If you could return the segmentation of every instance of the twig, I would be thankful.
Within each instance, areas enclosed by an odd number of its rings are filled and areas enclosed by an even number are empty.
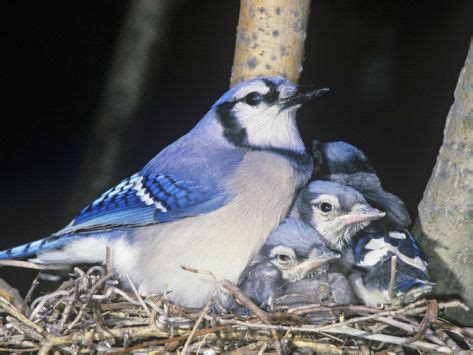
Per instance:
[[[389,343],[399,345],[404,345],[415,349],[419,349],[428,351],[451,352],[450,348],[422,341],[416,341],[410,344],[405,344],[406,338],[397,337],[388,335],[372,333],[343,325],[335,324],[333,329],[325,329],[324,331],[328,333],[340,334],[359,337],[366,339]],[[320,328],[302,327],[291,327],[279,325],[275,325],[259,324],[234,320],[228,321],[223,320],[223,323],[239,325],[249,328],[254,328],[272,330],[270,329],[279,330],[287,330],[311,333],[320,333]]]
[[[35,317],[45,304],[45,303],[51,299],[62,296],[69,295],[70,291],[62,290],[64,291],[57,291],[47,295],[39,297],[32,303],[31,307],[34,308],[29,317],[32,321]]]
[[[427,329],[431,323],[431,322],[437,318],[438,310],[438,304],[436,300],[429,300],[426,307],[426,311],[424,316],[420,324],[419,329],[416,335],[407,341],[407,343],[410,343],[415,341],[421,339],[426,332]]]
[[[180,265],[181,269],[182,269],[185,271],[205,275],[211,277],[217,284],[218,282],[218,280],[214,274],[209,271],[196,269],[182,265]],[[164,293],[167,294],[167,293],[168,292]]]
[[[30,327],[24,324],[15,318],[10,316],[5,317],[9,322],[11,324],[22,333],[35,340],[41,341],[45,340],[44,339],[43,335],[35,329],[33,329]]]
[[[25,316],[18,310],[9,302],[4,298],[0,296],[0,311],[4,310],[3,311],[11,315],[30,328],[34,329],[36,332],[42,335],[44,331],[42,327],[35,323]]]
[[[11,286],[5,281],[2,279],[0,279],[0,296],[1,296],[8,300],[11,304],[22,312],[24,311],[25,307],[25,303],[18,290],[15,288]]]
[[[182,341],[187,339],[189,335],[180,335],[182,336],[177,336],[173,338],[167,339],[148,341],[143,343],[137,344],[131,347],[125,348],[124,347],[123,352],[131,352],[142,349],[146,347],[154,346],[163,345],[170,342],[177,342]],[[213,327],[195,331],[194,337],[210,334],[223,330],[228,327],[224,325]]]
[[[387,343],[406,346],[412,348],[426,351],[430,351],[443,352],[448,353],[452,351],[450,348],[434,344],[429,343],[422,341],[415,341],[411,343],[407,343],[405,338],[382,334],[375,334],[371,333],[358,329],[346,326],[341,327],[328,330],[326,331],[332,333],[341,334],[359,337],[370,340],[378,341]]]
[[[208,312],[209,308],[213,302],[213,299],[210,299],[202,310],[197,320],[194,325],[190,334],[186,341],[182,350],[182,353],[186,353],[188,347],[198,327],[201,323],[203,319],[207,312]]]
[[[391,300],[395,300],[395,288],[396,284],[397,268],[397,257],[398,256],[394,255],[391,258],[391,267],[390,280],[389,285],[388,294]]]
[[[231,293],[233,297],[246,307],[265,324],[271,325],[271,322],[266,312],[262,310],[254,303],[243,294],[239,288],[227,280],[224,280],[222,285],[225,289]],[[273,338],[274,344],[275,349],[277,354],[282,354],[278,335],[276,330],[272,329],[271,332]]]
[[[24,299],[24,307],[26,308],[32,297],[34,291],[39,284],[39,272],[34,279]]]
[[[128,274],[125,274],[126,277],[130,286],[132,289],[136,297],[140,304],[143,308],[149,317],[151,314],[151,313],[148,307],[141,296],[139,295],[137,290],[134,284]]]
[[[105,268],[106,274],[109,274],[111,271],[111,263],[110,265],[111,259],[111,253],[110,246],[106,246],[106,253],[104,266]]]
[[[411,324],[406,323],[387,317],[380,317],[376,320],[384,323],[403,330],[409,333],[416,333],[418,330],[418,326]],[[446,346],[446,345],[440,338],[436,336],[431,332],[429,332],[431,333],[426,335],[426,338],[434,343],[442,346]]]
[[[0,260],[0,267],[6,266],[13,267],[26,268],[40,270],[68,270],[72,267],[70,265],[62,264],[43,264],[35,263],[27,261],[16,260],[6,259],[2,259],[4,260]]]

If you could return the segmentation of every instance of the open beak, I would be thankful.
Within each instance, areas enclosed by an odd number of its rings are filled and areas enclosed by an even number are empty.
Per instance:
[[[385,217],[386,213],[378,210],[369,206],[363,205],[356,205],[353,209],[349,214],[344,217],[344,221],[346,225],[363,222],[367,222],[379,219]]]
[[[321,97],[326,94],[329,90],[328,88],[322,88],[315,90],[311,91],[302,93],[301,92],[297,92],[292,96],[281,100],[280,102],[282,106],[281,110],[282,109],[285,109],[293,106],[300,105],[308,101],[309,100],[316,98]]]

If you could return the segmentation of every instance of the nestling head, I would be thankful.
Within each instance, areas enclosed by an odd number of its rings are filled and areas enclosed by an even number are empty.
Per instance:
[[[314,170],[314,177],[317,178],[333,174],[352,174],[360,172],[375,173],[374,169],[364,153],[356,147],[343,141],[339,141],[322,143],[314,139],[313,144]]]
[[[314,140],[313,145],[313,153],[314,163],[313,178],[318,179],[331,180],[351,187],[359,191],[371,205],[385,212],[387,216],[383,221],[390,227],[397,227],[407,228],[411,223],[409,213],[404,203],[399,197],[384,190],[378,176],[364,153],[356,147],[346,142],[341,141],[322,143]]]
[[[308,92],[301,92],[297,86],[283,78],[277,77],[259,77],[239,84],[231,89],[217,101],[213,107],[226,139],[236,146],[261,150],[274,148],[278,149],[291,150],[298,152],[305,149],[299,134],[295,120],[296,111],[302,104],[310,99],[322,96],[329,89],[321,89]]]
[[[318,234],[315,230],[300,220],[288,218],[270,234],[266,242],[260,252],[263,256],[265,260],[270,262],[280,271],[282,279],[288,282],[294,282],[305,278],[315,270],[340,257],[339,254],[329,249],[322,238]]]
[[[302,190],[295,203],[292,215],[297,217],[313,227],[327,242],[334,250],[341,250],[350,239],[359,231],[366,227],[371,221],[379,219],[385,216],[385,213],[371,207],[361,193],[350,187],[329,181],[315,180],[310,183]]]

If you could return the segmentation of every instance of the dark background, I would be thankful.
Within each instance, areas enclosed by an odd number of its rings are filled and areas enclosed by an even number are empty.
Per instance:
[[[301,109],[300,126],[307,144],[315,137],[321,141],[346,139],[364,150],[378,171],[386,189],[397,194],[405,200],[413,217],[431,172],[440,146],[445,118],[453,101],[453,90],[465,59],[472,30],[473,1],[443,1],[390,2],[368,1],[351,2],[326,0],[312,2],[306,45],[306,57],[301,82],[327,86],[332,89],[332,95]],[[0,103],[2,168],[0,197],[1,249],[45,236],[66,224],[73,217],[66,207],[83,155],[91,136],[92,126],[117,37],[129,5],[129,0],[89,1],[2,2],[1,40],[1,80],[3,92]],[[152,68],[136,119],[128,131],[123,155],[116,173],[116,181],[137,171],[161,149],[188,131],[228,87],[233,54],[239,2],[235,0],[182,1],[170,19],[165,43],[155,55],[160,66]],[[31,280],[33,273],[16,270],[2,271],[2,275],[23,289]]]

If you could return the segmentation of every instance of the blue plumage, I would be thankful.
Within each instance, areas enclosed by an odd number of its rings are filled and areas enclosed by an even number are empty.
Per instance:
[[[397,269],[401,272],[397,272],[395,291],[400,294],[408,291],[413,288],[424,286],[429,280],[427,272],[427,264],[423,258],[421,250],[414,239],[408,231],[405,230],[401,231],[379,232],[371,232],[361,231],[351,242],[350,247],[352,248],[354,256],[354,266],[367,272],[375,275],[390,267],[390,261],[393,255],[397,255]],[[389,277],[379,277],[380,288],[387,288],[389,281]]]
[[[94,225],[109,223],[114,225],[143,224],[158,222],[164,220],[169,221],[179,217],[177,212],[182,212],[187,208],[208,200],[213,197],[202,188],[190,182],[177,181],[168,175],[144,175],[136,174],[124,180],[116,186],[105,193],[82,211],[73,221],[72,227],[78,228],[91,223],[86,223],[92,220]],[[121,211],[133,211],[137,210],[144,216],[138,220],[130,217],[134,214],[129,214],[130,220],[125,219],[123,214],[118,214],[120,219],[110,217]]]
[[[87,236],[87,232],[107,229],[145,225],[156,223],[173,221],[188,216],[206,213],[219,207],[225,202],[227,196],[217,193],[212,194],[195,184],[182,181],[177,181],[168,175],[141,175],[137,173],[123,180],[119,184],[105,192],[97,199],[81,211],[79,215],[73,219],[71,223],[50,237],[0,252],[0,258],[18,258],[33,255],[40,251],[60,248],[73,239],[83,236]]]
[[[304,93],[296,86],[282,78],[265,77],[250,80],[235,86],[219,99],[192,130],[165,148],[146,164],[140,172],[124,180],[101,196],[77,215],[66,227],[46,239],[1,252],[0,258],[13,258],[37,254],[35,261],[45,263],[99,263],[104,261],[109,250],[111,270],[124,280],[131,280],[141,294],[156,294],[168,289],[170,299],[189,307],[201,307],[214,292],[215,284],[181,269],[181,264],[211,272],[220,280],[225,279],[235,282],[264,239],[288,212],[295,194],[309,179],[312,169],[312,158],[306,151],[295,121],[297,108],[306,101],[324,94],[326,89]]]

